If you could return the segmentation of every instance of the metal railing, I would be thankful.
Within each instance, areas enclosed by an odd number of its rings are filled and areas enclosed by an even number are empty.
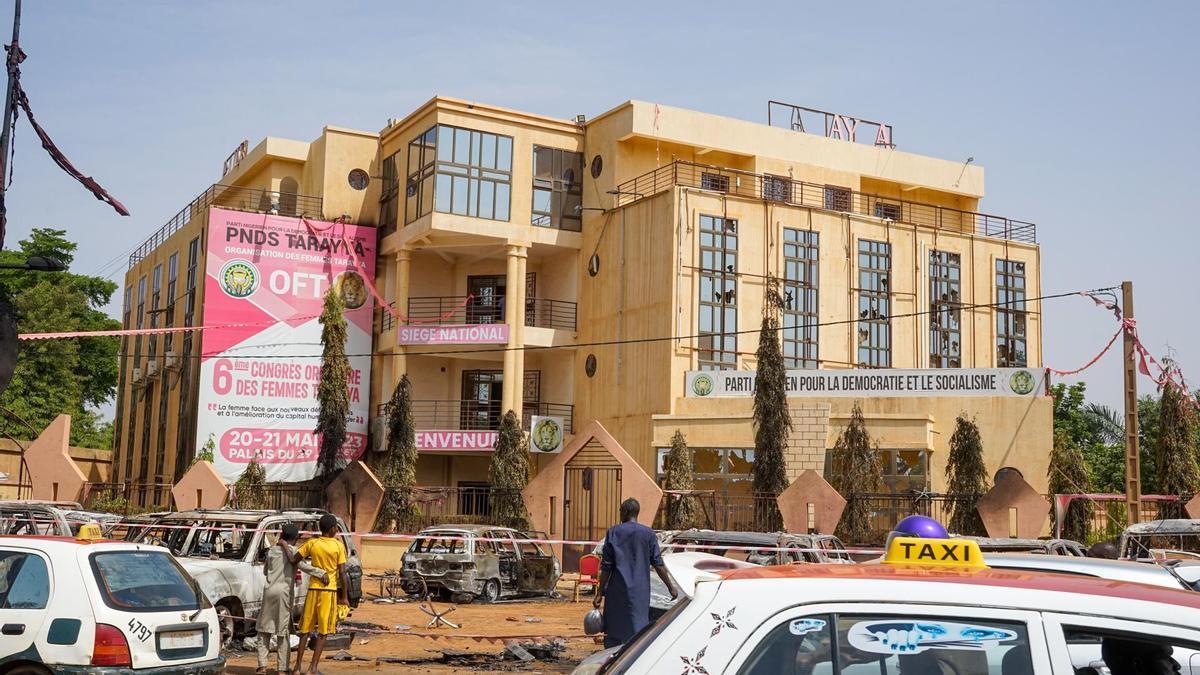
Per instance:
[[[307,481],[292,483],[269,483],[265,485],[264,503],[256,505],[244,503],[245,499],[240,499],[236,489],[233,492],[229,505],[234,508],[246,508],[255,507],[265,509],[279,510],[325,508],[325,502],[324,491],[319,481]]]
[[[414,400],[411,405],[416,430],[469,431],[497,431],[504,413],[500,401],[454,400]],[[562,417],[567,433],[573,433],[573,405],[567,404],[525,401],[522,405],[522,426],[527,432],[530,428],[532,415]],[[387,417],[391,403],[382,403],[377,408],[378,415]]]
[[[172,235],[187,225],[196,215],[213,206],[248,212],[270,213],[287,216],[303,216],[323,219],[323,201],[321,197],[218,184],[214,184],[194,199],[130,254],[128,266],[132,268]]]
[[[437,525],[462,524],[500,524],[492,517],[492,502],[498,493],[510,491],[496,488],[470,486],[472,487],[424,487],[414,488],[413,499],[419,515],[416,521],[409,526],[413,531]]]
[[[445,325],[504,323],[505,313],[503,302],[486,304],[475,301],[468,301],[464,296],[430,296],[409,298],[407,317],[415,323],[428,324],[432,321]],[[543,298],[527,298],[525,304],[525,326],[568,330],[575,331],[577,326],[577,303],[573,302]],[[396,324],[396,318],[389,312],[381,309],[380,330],[392,330]]]
[[[88,483],[83,505],[87,508],[100,507],[119,510],[124,515],[150,510],[167,509],[172,507],[171,483],[105,482],[107,483]]]
[[[620,184],[617,188],[617,206],[622,206],[677,186],[691,187],[739,196],[826,210],[853,213],[926,227],[1036,244],[1036,224],[1003,217],[864,193],[839,187],[814,184],[787,178],[678,160]]]

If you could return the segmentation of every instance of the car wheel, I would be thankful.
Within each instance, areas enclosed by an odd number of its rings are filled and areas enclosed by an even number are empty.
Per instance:
[[[497,601],[500,597],[501,588],[498,579],[488,579],[485,583],[479,598],[483,603],[492,603]]]
[[[22,664],[14,667],[5,672],[5,675],[51,675],[50,671],[36,664]]]
[[[218,625],[220,629],[221,641],[223,645],[229,643],[236,636],[237,630],[237,619],[233,618],[236,615],[225,601],[221,601],[216,607]]]

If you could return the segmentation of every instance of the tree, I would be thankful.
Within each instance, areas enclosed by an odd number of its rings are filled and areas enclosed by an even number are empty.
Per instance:
[[[519,420],[514,411],[510,410],[502,417],[489,470],[489,480],[491,487],[491,504],[493,517],[503,526],[525,530],[528,526],[528,514],[521,492],[529,480],[530,461],[526,438],[521,428]]]
[[[955,430],[949,442],[949,454],[946,467],[947,491],[953,498],[949,509],[950,513],[947,525],[949,530],[958,534],[981,536],[987,534],[977,508],[977,501],[988,492],[988,473],[983,457],[983,449],[979,429],[974,421],[962,413],[957,417]]]
[[[114,337],[89,337],[63,340],[23,341],[13,378],[9,386],[0,396],[0,404],[39,429],[47,427],[59,413],[72,415],[71,444],[97,448],[112,447],[112,423],[102,422],[97,409],[112,400],[116,390],[119,370],[119,339]],[[11,303],[16,313],[18,332],[41,332],[112,330],[121,328],[120,322],[109,317],[100,309],[109,303],[118,285],[105,278],[77,274],[70,272],[45,273],[0,269],[0,297]],[[0,263],[23,263],[30,256],[39,255],[56,258],[70,267],[77,245],[65,239],[65,230],[37,228],[13,250],[0,251]],[[29,436],[29,430],[0,415],[0,427],[17,437]]]
[[[769,532],[783,531],[783,523],[776,499],[788,486],[785,451],[792,424],[787,404],[786,383],[786,370],[779,342],[779,313],[783,302],[778,291],[778,281],[772,276],[768,276],[765,283],[764,306],[758,347],[756,352],[757,364],[753,410],[755,437],[755,460],[752,466],[752,483],[755,496],[755,521],[759,530]]]
[[[413,488],[416,483],[416,466],[418,457],[415,440],[415,426],[412,411],[411,381],[405,373],[395,388],[387,409],[388,416],[387,446],[382,474],[385,494],[376,526],[376,531],[389,532],[409,529],[415,526],[420,516],[420,511],[413,499]]]
[[[680,431],[676,430],[671,441],[671,447],[664,459],[664,467],[665,475],[663,488],[667,491],[689,491],[694,489],[694,464],[692,451],[688,447],[684,437]],[[683,530],[697,526],[698,515],[694,496],[685,495],[667,495],[667,506],[666,529]]]
[[[1085,493],[1089,479],[1089,472],[1082,453],[1077,447],[1072,446],[1068,434],[1060,431],[1055,434],[1053,447],[1048,468],[1048,489],[1051,494],[1076,494]],[[1061,531],[1064,538],[1082,542],[1087,538],[1092,511],[1091,503],[1084,499],[1076,499],[1071,502],[1064,516]]]
[[[832,453],[831,484],[848,502],[839,522],[837,533],[843,540],[853,544],[869,543],[872,536],[869,505],[860,495],[878,492],[882,481],[879,453],[868,432],[860,405],[855,401],[849,424],[838,437]]]
[[[1197,421],[1196,410],[1173,381],[1168,379],[1161,396],[1158,441],[1157,466],[1159,483],[1164,494],[1190,497],[1200,491],[1200,471],[1196,463],[1197,443]]]
[[[341,458],[341,450],[346,438],[347,419],[350,413],[349,390],[349,362],[345,352],[347,328],[344,316],[344,302],[340,292],[333,287],[325,295],[323,311],[319,319],[323,327],[321,337],[323,349],[322,367],[317,394],[319,409],[316,431],[320,439],[318,462],[318,474],[327,484],[332,480]]]
[[[1124,420],[1122,414],[1107,406],[1085,400],[1086,384],[1081,382],[1073,385],[1058,384],[1051,387],[1054,398],[1054,431],[1067,434],[1067,443],[1082,453],[1089,471],[1089,480],[1082,492],[1123,493],[1125,482]],[[1151,494],[1159,491],[1156,463],[1158,400],[1145,395],[1139,401],[1139,437],[1142,493]]]
[[[234,494],[237,501],[238,508],[245,509],[264,509],[268,507],[266,472],[264,467],[257,460],[257,454],[249,463],[235,484]]]

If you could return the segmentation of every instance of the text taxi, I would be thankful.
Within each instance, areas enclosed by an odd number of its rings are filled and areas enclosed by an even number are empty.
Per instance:
[[[747,568],[722,572],[697,582],[692,598],[678,604],[607,663],[581,666],[576,672],[777,675],[940,675],[948,672],[957,675],[1108,675],[1200,672],[1200,593],[1075,575],[988,569],[977,544],[968,540],[897,537],[891,540],[882,565],[803,565]]]
[[[42,536],[0,537],[0,675],[44,675],[48,673],[171,675],[207,675],[225,672],[224,658],[220,656],[216,611],[166,549],[153,546],[99,540],[99,529],[86,525],[78,538]]]

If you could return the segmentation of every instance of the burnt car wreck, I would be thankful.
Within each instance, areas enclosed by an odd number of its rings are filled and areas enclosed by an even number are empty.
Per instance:
[[[437,594],[448,595],[454,602],[468,602],[477,599],[486,603],[504,598],[553,594],[561,573],[560,562],[549,548],[530,540],[546,538],[536,533],[484,525],[448,525],[427,528],[421,532],[401,558],[401,582],[404,590],[411,595]]]

